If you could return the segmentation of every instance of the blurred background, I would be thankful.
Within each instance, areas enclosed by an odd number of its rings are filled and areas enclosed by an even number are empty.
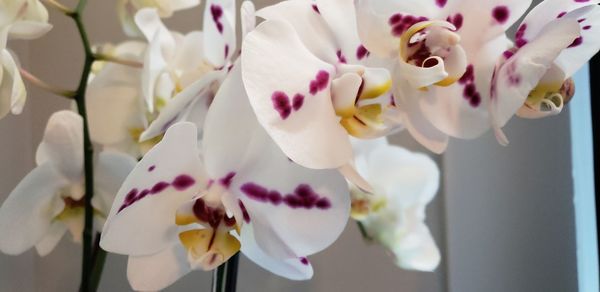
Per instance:
[[[381,247],[364,243],[356,225],[351,220],[342,236],[332,247],[310,258],[316,271],[312,281],[293,282],[268,273],[242,257],[237,291],[348,291],[467,292],[565,292],[578,291],[578,278],[576,238],[570,113],[566,111],[563,115],[541,120],[513,119],[505,130],[511,142],[509,147],[499,146],[491,132],[475,141],[452,140],[448,150],[442,157],[428,153],[438,162],[443,174],[440,192],[428,209],[428,223],[443,254],[442,264],[434,274],[399,270]],[[41,138],[46,121],[52,112],[70,106],[63,99],[28,85],[29,94],[25,111],[19,116],[8,116],[0,122],[0,200],[4,200],[24,175],[34,167],[34,152]],[[80,271],[81,249],[66,237],[48,257],[40,258],[33,250],[17,257],[0,254],[0,291],[77,291]],[[53,30],[42,38],[26,42],[12,41],[9,46],[17,52],[23,67],[51,83],[67,88],[76,88],[83,58],[81,45],[74,25],[71,20],[49,8]],[[84,16],[92,43],[118,42],[126,39],[118,23],[114,0],[90,0]],[[126,256],[109,255],[99,291],[131,291],[126,279]],[[178,13],[166,22],[169,28],[184,32],[201,29],[203,6]],[[211,273],[193,272],[165,291],[209,291]],[[401,133],[391,138],[393,142],[413,150],[427,152],[415,143],[408,133]],[[276,1],[258,0],[255,4],[260,7]],[[587,88],[578,87],[578,94],[586,94]]]

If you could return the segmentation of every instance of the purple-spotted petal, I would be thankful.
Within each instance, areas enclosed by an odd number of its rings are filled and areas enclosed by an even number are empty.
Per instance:
[[[326,168],[337,168],[349,162],[352,158],[351,147],[346,130],[340,125],[333,106],[330,91],[330,84],[334,68],[315,57],[303,44],[292,26],[282,21],[269,20],[262,23],[246,37],[242,51],[242,77],[252,106],[261,124],[289,158],[306,167],[319,169]],[[302,100],[301,104],[296,100]]]
[[[502,128],[524,103],[529,94],[551,67],[557,56],[579,36],[579,24],[574,19],[562,19],[550,23],[546,26],[537,39],[533,40],[521,48],[517,53],[502,64],[495,73],[491,89],[491,96],[490,111],[492,115],[492,122],[501,143],[505,144],[508,142],[498,128]]]
[[[205,186],[207,178],[204,174],[197,148],[197,129],[192,123],[179,123],[170,128],[161,142],[148,152],[126,179],[116,197],[104,228],[101,243],[102,247],[111,252],[138,256],[154,254],[169,247],[172,242],[177,240],[177,227],[175,223],[175,216],[177,208],[197,194]]]
[[[205,40],[203,44],[207,61],[217,68],[227,65],[227,61],[232,59],[236,51],[236,37],[235,33],[236,21],[236,7],[235,0],[207,0],[204,14],[203,31]]]

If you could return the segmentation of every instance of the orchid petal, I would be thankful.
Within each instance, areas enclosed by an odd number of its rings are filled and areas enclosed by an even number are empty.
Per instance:
[[[35,244],[35,248],[39,255],[43,257],[49,254],[58,244],[68,229],[63,223],[58,221],[54,221],[49,228],[46,234],[39,242]]]
[[[242,33],[242,39],[251,31],[256,27],[256,10],[254,5],[252,1],[243,1],[240,10],[240,14]]]
[[[254,31],[248,34],[242,48],[242,76],[250,101],[259,121],[287,156],[301,165],[314,169],[336,168],[346,164],[353,158],[347,132],[339,123],[333,107],[330,92],[330,78],[334,70],[330,64],[325,63],[314,57],[302,43],[292,26],[282,21],[268,20],[259,25]]]
[[[38,38],[42,36],[52,29],[53,27],[52,25],[47,23],[36,21],[29,21],[23,20],[25,21],[18,21],[12,24],[10,28],[10,32],[9,33],[11,38],[15,38],[19,39],[30,40]]]
[[[129,155],[108,151],[104,151],[100,153],[95,165],[94,179],[98,196],[94,196],[93,199],[99,199],[98,205],[94,206],[107,215],[116,195],[124,181],[137,164],[137,161]]]
[[[299,39],[303,44],[303,46],[315,56],[327,63],[334,64],[338,62],[337,52],[339,48],[335,41],[335,37],[328,25],[315,7],[310,1],[298,0],[292,0],[290,1],[282,1],[278,4],[272,5],[257,11],[256,15],[267,20],[272,20],[285,22],[293,28],[294,35],[298,35]]]
[[[170,65],[174,68],[183,72],[191,71],[204,65],[204,45],[203,43],[205,38],[202,32],[198,31],[194,31],[185,35],[181,44],[178,44],[177,50],[174,54],[174,59]]]
[[[253,224],[248,224],[243,227],[240,235],[241,241],[241,250],[244,255],[261,267],[270,272],[285,278],[292,280],[307,280],[313,277],[313,270],[311,265],[306,258],[277,259],[270,256],[263,251],[257,243],[253,231]]]
[[[561,19],[550,23],[544,29],[537,39],[533,40],[523,47],[513,56],[508,59],[496,72],[492,87],[492,93],[490,107],[493,124],[497,132],[500,128],[504,126],[508,121],[523,105],[527,97],[550,68],[554,61],[561,51],[570,45],[579,35],[579,26],[576,20],[570,19]],[[499,132],[496,136],[503,137]]]
[[[169,286],[182,277],[189,273],[191,269],[187,259],[187,252],[182,245],[177,243],[166,249],[155,254],[144,256],[130,256],[128,260],[127,273],[127,277],[132,288],[137,291],[159,291]]]
[[[228,61],[236,53],[236,36],[235,32],[236,22],[236,9],[235,0],[207,0],[203,21],[203,28],[205,40],[203,43],[206,60],[216,68],[220,68],[226,66]]]
[[[188,123],[180,123],[170,128],[166,133],[162,141],[146,154],[124,182],[116,197],[102,234],[101,244],[103,248],[112,252],[137,256],[154,254],[168,247],[173,241],[177,240],[177,226],[174,221],[177,208],[197,194],[205,186],[206,178],[202,171],[202,167],[197,148],[197,131],[195,125]]]
[[[92,80],[88,86],[86,97],[86,105],[88,109],[88,113],[90,132],[93,141],[105,145],[114,145],[126,141],[132,140],[131,129],[144,128],[146,123],[145,111],[141,101],[140,82],[140,69],[112,63],[108,63],[102,69]],[[145,45],[139,42],[126,42],[117,47],[114,54],[117,56],[135,60],[141,59]]]
[[[194,121],[197,127],[201,129],[203,125],[203,119],[210,104],[212,93],[211,85],[223,75],[218,71],[214,71],[207,74],[202,78],[187,87],[173,98],[167,104],[160,112],[158,116],[142,134],[139,140],[144,141],[153,138],[163,133],[172,125],[181,121],[190,121],[189,116],[190,110],[194,109],[196,105],[201,108],[194,116]]]
[[[442,132],[455,137],[469,139],[476,138],[490,129],[488,108],[489,100],[489,91],[496,62],[509,47],[511,43],[504,35],[485,43],[479,48],[477,54],[471,54],[473,64],[467,67],[467,71],[459,81],[447,87],[439,87],[429,88],[432,92],[419,99],[419,104],[423,113],[429,122]]]
[[[266,253],[276,257],[295,257],[312,254],[325,248],[337,238],[343,229],[349,213],[349,200],[347,184],[335,170],[310,170],[302,167],[289,160],[270,139],[258,123],[246,98],[241,83],[241,69],[235,65],[214,100],[205,123],[204,149],[207,171],[211,177],[223,177],[229,174],[234,174],[229,188],[231,192],[231,198],[227,198],[229,208],[240,222],[256,222],[254,229],[257,242]],[[249,217],[239,215],[242,204]],[[310,202],[295,202],[305,195]],[[237,116],[233,120],[226,114],[233,111]],[[314,228],[314,222],[319,222],[319,228]],[[266,194],[273,194],[270,202]]]
[[[9,108],[13,114],[20,114],[24,106],[26,98],[26,89],[20,74],[18,66],[13,57],[7,50],[2,50],[0,53],[0,63],[5,71],[0,82],[0,94],[9,98],[10,98],[10,104]],[[2,115],[0,111],[0,118]]]
[[[80,180],[83,175],[83,119],[76,113],[64,110],[63,111],[55,112],[48,120],[42,141],[38,147],[36,155],[36,163],[40,165],[45,163],[49,163],[53,165],[66,177],[75,182]]]
[[[565,18],[577,19],[581,28],[580,33],[580,37],[559,55],[555,62],[564,72],[566,77],[570,77],[574,74],[595,55],[597,54],[600,48],[600,18],[600,7],[597,5],[591,5],[587,8],[581,8],[566,15]]]
[[[354,63],[363,58],[356,52],[361,45],[357,29],[354,1],[352,0],[318,0],[315,4],[323,18],[326,21],[332,32],[336,32],[333,35],[336,39],[339,49],[340,55],[342,55],[349,60],[349,63]]]
[[[67,186],[69,182],[50,164],[43,164],[30,172],[16,187],[9,195],[0,208],[0,233],[4,235],[0,237],[0,250],[5,253],[13,255],[21,254],[42,240],[47,233],[51,226],[53,217],[55,216],[55,206],[58,202],[59,198],[57,194],[62,187]]]

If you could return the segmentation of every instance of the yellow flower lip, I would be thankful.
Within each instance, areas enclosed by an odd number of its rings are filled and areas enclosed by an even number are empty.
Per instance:
[[[193,266],[207,271],[214,269],[223,263],[240,250],[241,245],[239,241],[226,230],[219,228],[211,228],[207,229],[196,229],[183,232],[179,234],[180,241],[188,252],[188,259]]]

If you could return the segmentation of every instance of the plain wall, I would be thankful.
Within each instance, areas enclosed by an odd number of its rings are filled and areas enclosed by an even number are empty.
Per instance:
[[[506,148],[498,145],[490,134],[474,141],[453,140],[445,156],[434,156],[443,172],[442,190],[428,209],[428,223],[442,251],[443,261],[437,273],[421,273],[399,270],[381,247],[364,243],[354,223],[350,222],[344,233],[332,247],[310,258],[316,271],[313,280],[304,282],[288,281],[264,271],[246,259],[242,258],[238,291],[386,291],[453,292],[517,292],[576,291],[576,274],[568,115],[537,121],[513,120],[506,129],[512,144]],[[34,153],[49,115],[58,109],[68,107],[68,102],[28,85],[29,94],[25,112],[19,116],[10,116],[0,121],[0,200],[4,199],[25,174],[34,166]],[[78,284],[81,249],[66,237],[54,252],[42,259],[31,251],[17,257],[0,255],[0,291],[75,291]],[[18,52],[24,67],[51,83],[72,89],[76,86],[83,61],[80,43],[71,20],[50,9],[54,30],[41,39],[27,42],[11,42],[10,46]],[[89,1],[85,18],[92,43],[115,42],[125,39],[116,20],[114,0]],[[100,291],[130,291],[125,275],[126,257],[109,255]],[[201,29],[202,8],[176,13],[176,18],[166,21],[170,28],[185,31]],[[210,273],[194,272],[165,291],[209,291]],[[404,132],[391,139],[411,149],[422,149]],[[255,1],[259,6],[270,1]]]

